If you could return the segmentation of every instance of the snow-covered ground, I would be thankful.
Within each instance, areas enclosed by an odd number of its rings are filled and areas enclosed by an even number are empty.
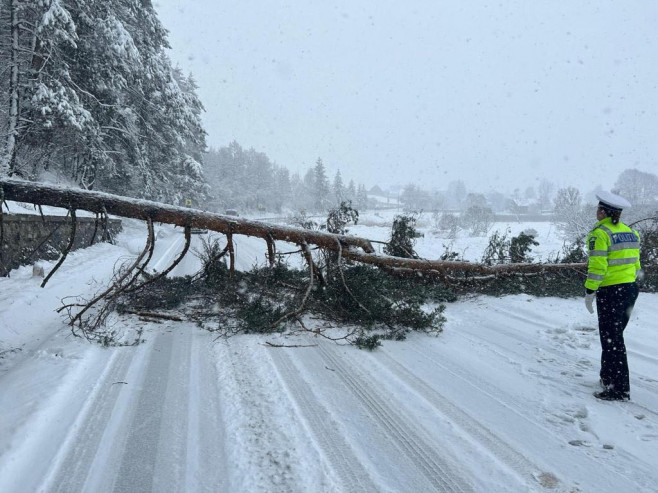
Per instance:
[[[117,246],[102,244],[72,254],[43,290],[28,266],[13,271],[10,278],[0,278],[0,492],[207,491],[410,492],[433,491],[515,492],[520,491],[604,492],[657,491],[658,474],[658,295],[641,294],[627,331],[632,391],[632,402],[599,402],[590,395],[597,390],[599,347],[595,316],[588,314],[581,299],[538,298],[522,295],[501,298],[477,297],[447,305],[445,331],[436,338],[414,333],[405,342],[388,342],[372,353],[306,336],[238,336],[222,340],[188,322],[122,322],[143,325],[146,341],[137,347],[103,348],[72,336],[55,310],[64,296],[89,294],[109,278],[116,262],[135,255],[144,245],[144,226],[129,220]],[[160,227],[155,268],[163,268],[182,246],[180,229]],[[266,245],[260,240],[238,237],[238,266],[244,269],[263,259]],[[442,247],[426,233],[417,250],[431,258],[440,255]],[[375,226],[357,226],[352,233],[384,240],[388,237]],[[551,239],[549,223],[531,226],[546,237],[547,249],[560,247],[562,241]],[[191,254],[177,269],[178,274],[192,273],[199,264]],[[467,252],[476,251],[479,239],[459,238]],[[279,348],[263,345],[266,341],[311,347]]]
[[[415,250],[421,258],[437,259],[447,250],[456,252],[463,258],[470,261],[479,262],[492,234],[496,232],[501,236],[506,234],[508,239],[521,233],[533,230],[536,234],[535,239],[540,245],[532,247],[531,256],[537,261],[546,261],[553,258],[562,251],[564,240],[551,222],[494,222],[486,235],[471,236],[468,231],[459,230],[455,238],[449,238],[446,232],[439,231],[434,225],[434,219],[430,213],[423,213],[418,218],[416,226],[422,236],[416,240]],[[361,214],[359,222],[356,226],[348,226],[349,233],[378,241],[385,242],[390,239],[392,222],[395,216],[402,213],[395,210],[384,210],[380,211],[371,211]],[[377,243],[376,247],[380,252],[383,246]]]

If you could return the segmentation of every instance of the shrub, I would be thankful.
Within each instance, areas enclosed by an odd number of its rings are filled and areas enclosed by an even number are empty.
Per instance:
[[[465,229],[469,229],[472,236],[484,235],[492,228],[495,218],[495,216],[491,208],[479,205],[471,205],[464,213],[462,217],[462,223]]]
[[[381,346],[381,342],[382,336],[378,334],[374,334],[368,336],[362,333],[354,340],[354,344],[360,349],[366,349],[372,351]]]
[[[355,225],[358,223],[359,216],[359,212],[352,207],[352,202],[351,201],[342,201],[339,207],[330,209],[326,222],[326,229],[329,233],[345,235],[348,231],[346,226],[351,223]]]
[[[518,263],[531,262],[532,258],[528,255],[532,251],[532,246],[537,246],[540,244],[534,240],[534,236],[521,232],[518,236],[511,239],[509,247],[509,258],[512,263]]]
[[[506,232],[501,234],[496,230],[489,238],[488,244],[483,253],[482,262],[486,265],[500,264],[505,263],[509,257],[510,240],[508,240],[507,236],[511,230],[507,229]]]
[[[388,255],[405,258],[419,258],[414,249],[416,239],[422,235],[416,230],[417,214],[411,214],[409,215],[399,215],[395,217],[393,222],[390,240],[384,248],[384,253]]]

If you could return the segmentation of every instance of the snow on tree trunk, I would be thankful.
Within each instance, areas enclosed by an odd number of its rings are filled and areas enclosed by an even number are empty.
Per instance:
[[[585,264],[505,264],[489,266],[467,262],[401,258],[375,254],[370,241],[359,237],[333,234],[242,219],[149,201],[123,197],[106,193],[59,187],[12,179],[0,179],[0,186],[6,199],[42,205],[87,210],[93,212],[105,212],[119,216],[172,224],[180,226],[204,228],[230,235],[239,234],[263,238],[267,241],[279,240],[303,245],[308,244],[339,252],[345,258],[376,266],[423,273],[440,277],[452,272],[469,272],[479,275],[518,274],[566,271],[585,271]]]
[[[16,151],[18,127],[19,110],[18,106],[19,102],[18,84],[19,80],[19,31],[18,0],[12,0],[10,6],[11,42],[10,82],[9,87],[10,98],[9,99],[9,113],[8,132],[6,146],[0,167],[0,175],[5,176],[11,175],[14,171]]]
[[[145,220],[150,219],[156,222],[207,229],[226,234],[239,234],[300,244],[304,243],[313,244],[325,249],[338,250],[337,240],[344,246],[360,248],[367,252],[375,252],[369,240],[357,237],[333,234],[248,220],[150,201],[131,198],[99,192],[53,186],[20,180],[0,179],[0,187],[4,193],[4,199],[71,209],[80,209],[100,213],[104,212],[118,216]]]

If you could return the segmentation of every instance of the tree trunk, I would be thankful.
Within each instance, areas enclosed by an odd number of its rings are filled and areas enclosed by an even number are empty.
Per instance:
[[[9,7],[10,11],[11,58],[10,63],[9,96],[9,115],[7,141],[5,150],[0,167],[0,176],[10,176],[14,172],[17,146],[18,125],[19,113],[19,25],[18,0],[12,0]]]
[[[150,201],[131,198],[99,192],[81,190],[12,179],[0,179],[0,185],[4,190],[5,199],[42,205],[47,205],[69,209],[85,210],[98,213],[105,212],[113,215],[144,220],[149,218],[155,222],[174,224],[178,226],[213,230],[225,234],[244,235],[289,242],[301,245],[305,242],[326,249],[337,250],[336,240],[340,241],[343,247],[349,246],[363,249],[371,254],[374,250],[369,240],[357,237],[333,234],[265,223],[243,219]]]
[[[406,258],[377,255],[350,250],[343,250],[342,255],[345,258],[376,266],[400,269],[440,276],[450,273],[467,272],[483,276],[502,274],[552,272],[574,270],[584,272],[587,265],[583,263],[556,264],[522,263],[498,264],[490,266],[464,261],[448,261]]]
[[[279,240],[303,245],[307,244],[342,253],[342,257],[371,265],[442,276],[450,273],[467,272],[482,276],[517,273],[536,273],[574,270],[584,272],[586,267],[584,263],[564,264],[504,264],[491,266],[463,261],[445,261],[402,258],[375,254],[370,240],[353,236],[339,235],[242,219],[149,201],[123,197],[105,193],[66,188],[13,179],[0,179],[0,188],[4,193],[5,199],[42,205],[47,205],[69,209],[85,210],[98,213],[106,212],[118,216],[171,224],[186,227],[201,228],[232,235],[238,234],[263,238],[267,241]]]

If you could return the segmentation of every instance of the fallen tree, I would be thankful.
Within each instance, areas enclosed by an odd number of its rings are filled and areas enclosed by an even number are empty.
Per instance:
[[[343,258],[390,269],[399,269],[441,277],[455,272],[470,273],[485,276],[514,273],[531,273],[552,272],[569,270],[584,271],[587,266],[583,263],[517,263],[493,265],[489,266],[465,261],[451,261],[403,258],[376,254],[370,239],[266,223],[155,202],[130,198],[99,192],[68,188],[12,179],[1,179],[0,184],[0,200],[10,200],[64,208],[70,210],[85,210],[105,216],[110,215],[176,225],[187,228],[203,228],[227,235],[229,247],[233,234],[260,237],[266,241],[270,263],[274,262],[275,241],[283,241],[300,245],[314,245],[322,249],[341,253]]]
[[[109,284],[90,299],[68,298],[59,311],[67,314],[73,333],[106,344],[115,344],[117,339],[114,327],[122,325],[105,322],[111,314],[148,313],[143,319],[180,319],[180,315],[155,312],[179,301],[175,281],[167,281],[166,276],[189,251],[192,228],[208,229],[225,235],[227,245],[207,244],[203,270],[194,278],[182,281],[181,289],[205,298],[201,311],[190,312],[188,318],[202,324],[201,318],[218,315],[205,313],[218,296],[233,318],[246,320],[248,329],[254,331],[276,331],[294,321],[308,331],[302,317],[308,311],[351,325],[352,329],[340,338],[365,347],[376,345],[378,335],[365,336],[363,330],[375,327],[383,328],[390,338],[401,338],[409,330],[441,331],[441,307],[428,314],[421,309],[424,302],[451,298],[453,286],[482,289],[493,284],[515,283],[515,277],[534,278],[539,285],[546,276],[567,277],[579,283],[585,269],[585,263],[547,264],[521,263],[488,265],[456,260],[430,260],[377,254],[369,239],[344,234],[278,225],[93,191],[88,191],[11,179],[0,179],[0,202],[9,200],[68,209],[71,222],[76,220],[76,210],[84,210],[96,213],[100,224],[106,224],[108,215],[144,220],[147,226],[147,242],[141,254],[118,268]],[[152,258],[156,239],[153,228],[155,222],[177,225],[185,229],[185,245],[172,265],[154,275],[145,269]],[[252,282],[235,271],[234,234],[263,238],[270,263],[269,272],[255,273]],[[308,266],[307,274],[286,272],[279,262],[284,256],[276,253],[276,240],[297,244]],[[238,282],[254,284],[247,294],[236,288]],[[388,274],[416,279],[389,282]],[[46,282],[66,258],[66,250],[49,275]],[[226,272],[220,267],[224,256],[230,260]],[[154,293],[156,301],[135,304],[135,300],[151,299]],[[231,331],[231,325],[226,320],[219,325]],[[0,237],[2,233],[2,210],[0,206]],[[313,257],[314,249],[326,254]],[[210,291],[203,286],[209,282],[214,286]],[[310,331],[321,336],[317,328]]]

